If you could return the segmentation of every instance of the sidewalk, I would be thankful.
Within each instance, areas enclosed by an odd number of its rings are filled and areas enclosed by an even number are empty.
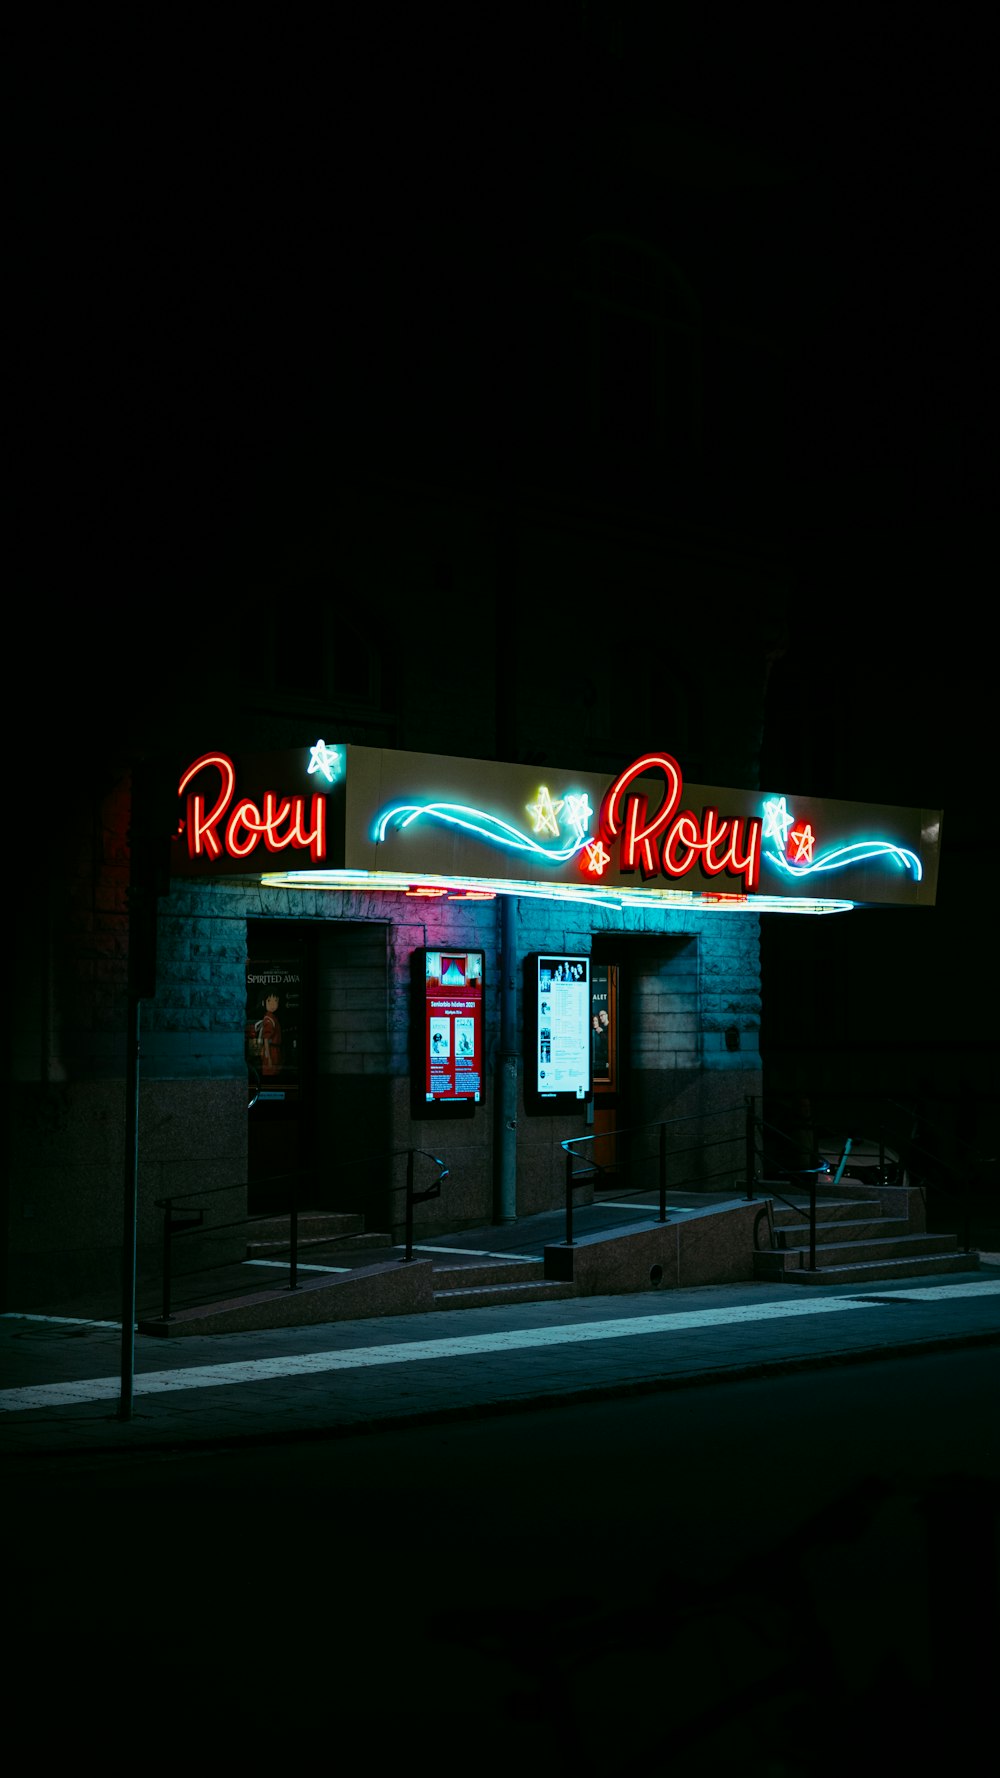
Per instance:
[[[1000,1342],[1000,1254],[988,1254],[974,1271],[869,1288],[750,1283],[469,1309],[167,1342],[136,1333],[131,1351],[116,1322],[10,1314],[0,1317],[0,1455],[8,1459],[197,1448],[355,1434],[380,1428],[515,1411],[620,1394],[704,1385],[806,1368]]]

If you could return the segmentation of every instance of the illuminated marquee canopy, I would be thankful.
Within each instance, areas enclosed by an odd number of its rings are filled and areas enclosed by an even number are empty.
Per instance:
[[[612,782],[588,773],[318,742],[295,752],[239,760],[222,750],[203,753],[183,772],[172,875],[253,875],[271,886],[404,892],[424,896],[483,897],[506,893],[613,906],[683,906],[736,911],[833,912],[859,905],[934,905],[942,812],[829,801],[803,795],[688,785],[674,756],[653,750],[627,765]]]

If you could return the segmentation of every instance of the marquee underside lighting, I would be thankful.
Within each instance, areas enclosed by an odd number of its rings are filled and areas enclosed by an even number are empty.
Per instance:
[[[416,877],[398,872],[350,870],[307,870],[265,873],[260,876],[261,887],[298,890],[424,895],[429,899],[447,895],[476,899],[505,895],[619,910],[629,908],[670,910],[691,909],[703,913],[731,913],[830,914],[851,911],[856,904],[852,901],[807,897],[773,897],[763,893],[743,894],[648,887],[610,888],[554,883],[422,874]]]

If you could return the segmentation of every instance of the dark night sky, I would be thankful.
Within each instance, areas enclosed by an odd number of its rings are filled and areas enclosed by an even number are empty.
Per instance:
[[[632,195],[608,171],[635,109],[643,108],[674,157],[662,200],[724,268],[731,246],[752,302],[795,343],[783,541],[796,563],[788,651],[773,669],[763,775],[772,788],[946,811],[938,905],[918,928],[906,910],[850,915],[850,943],[839,921],[779,921],[764,950],[768,1045],[796,1045],[828,1022],[831,993],[854,1042],[977,1045],[979,1090],[995,1111],[995,943],[968,888],[993,893],[1000,863],[992,815],[995,570],[986,510],[994,488],[993,94],[991,49],[977,15],[910,6],[761,15],[759,10],[630,4],[559,9],[420,8],[419,18],[355,9],[351,22],[212,26],[202,14],[62,18],[24,52],[18,78],[15,207],[22,317],[10,338],[24,392],[16,450],[28,547],[18,598],[19,671],[7,704],[44,747],[71,728],[78,761],[100,719],[113,724],[120,679],[185,654],[188,612],[176,599],[269,496],[277,462],[311,462],[336,434],[343,383],[378,371],[380,301],[400,274],[433,305],[458,251],[508,240],[534,252],[555,233],[619,224]],[[580,49],[579,13],[620,21],[631,58]]]
[[[373,355],[371,317],[389,242],[402,242],[413,283],[432,286],[456,245],[482,235],[538,242],[573,209],[598,216],[607,200],[604,145],[622,131],[635,94],[663,126],[723,144],[729,157],[782,170],[772,198],[728,210],[746,245],[761,218],[772,284],[800,343],[788,485],[789,531],[799,564],[791,647],[775,683],[815,702],[818,726],[840,714],[837,747],[816,735],[808,753],[819,791],[874,800],[950,802],[983,794],[991,653],[985,642],[995,574],[985,553],[987,486],[992,493],[992,280],[987,260],[993,140],[986,34],[973,18],[902,6],[760,23],[758,8],[707,21],[703,8],[630,4],[548,10],[429,8],[407,24],[383,14],[321,28],[306,20],[237,33],[190,18],[65,21],[23,51],[16,220],[22,221],[25,512],[31,529],[24,619],[58,601],[71,662],[99,611],[108,648],[114,631],[150,629],[170,579],[218,545],[267,490],[275,459],[328,439],[344,369]],[[580,15],[628,52],[579,52]],[[726,205],[705,193],[706,228],[725,228]]]

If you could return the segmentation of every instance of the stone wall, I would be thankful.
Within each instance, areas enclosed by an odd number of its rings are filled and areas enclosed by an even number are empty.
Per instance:
[[[243,1042],[248,921],[307,921],[314,933],[318,999],[317,1150],[329,1175],[329,1207],[363,1211],[368,1227],[404,1233],[408,1150],[415,1149],[414,1188],[429,1185],[441,1160],[449,1170],[440,1195],[414,1207],[416,1235],[491,1223],[495,1208],[500,903],[315,891],[294,894],[238,883],[175,881],[161,903],[157,943],[157,992],[140,1006],[140,1091],[137,1237],[141,1264],[157,1264],[162,1197],[196,1191],[211,1196],[210,1219],[235,1221],[246,1210],[247,1078]],[[630,1016],[632,1111],[636,1121],[702,1120],[760,1090],[758,920],[755,915],[593,910],[522,898],[516,909],[519,1043],[523,1017],[521,960],[535,950],[591,954],[595,940],[627,953],[634,986]],[[51,1291],[54,1255],[69,1287],[85,1274],[113,1273],[120,1263],[124,1178],[126,949],[120,866],[95,873],[101,890],[81,929],[91,947],[98,945],[99,900],[111,949],[102,966],[95,952],[64,1045],[65,1082],[24,1083],[17,1110],[9,1228],[10,1264],[22,1307]],[[486,955],[484,1099],[476,1107],[423,1108],[411,1091],[411,958],[421,946],[481,947]],[[517,1213],[521,1216],[564,1206],[566,1167],[562,1141],[589,1135],[587,1108],[569,1115],[529,1114],[521,1084],[516,1129]],[[742,1159],[741,1129],[720,1159],[737,1175]]]

